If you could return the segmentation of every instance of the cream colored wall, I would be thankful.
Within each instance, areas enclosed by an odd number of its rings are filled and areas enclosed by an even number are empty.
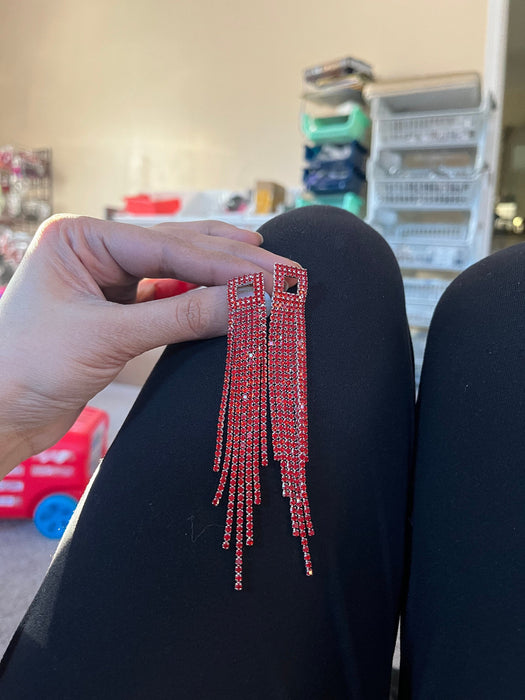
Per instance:
[[[0,143],[15,142],[32,147],[51,146],[55,164],[55,209],[102,215],[106,204],[119,204],[122,195],[142,189],[169,190],[180,188],[250,187],[257,178],[276,180],[290,186],[298,184],[301,156],[298,116],[301,69],[317,62],[349,54],[369,60],[381,78],[463,70],[483,70],[487,0],[383,0],[303,2],[296,0],[267,0],[258,3],[229,0],[195,0],[188,2],[168,0],[26,0],[4,4],[2,10],[0,52]]]

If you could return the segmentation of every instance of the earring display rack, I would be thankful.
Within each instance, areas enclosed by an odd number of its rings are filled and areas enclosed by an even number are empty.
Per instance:
[[[7,284],[21,260],[37,228],[52,213],[52,157],[50,149],[33,150],[17,148],[13,146],[2,146],[0,153],[0,285]]]
[[[35,232],[39,224],[52,213],[52,153],[50,149],[24,149],[11,146],[0,147],[0,184],[1,188],[0,205],[0,223],[18,231],[24,231],[31,234]]]
[[[395,253],[403,273],[407,312],[413,341],[417,384],[420,376],[428,328],[436,305],[448,285],[458,273],[490,252],[492,224],[482,212],[493,170],[487,162],[488,144],[493,136],[491,129],[493,106],[490,97],[482,98],[479,76],[475,74],[458,74],[370,85],[364,93],[370,105],[372,121],[371,153],[367,168],[368,193],[367,202],[367,222],[385,237]]]

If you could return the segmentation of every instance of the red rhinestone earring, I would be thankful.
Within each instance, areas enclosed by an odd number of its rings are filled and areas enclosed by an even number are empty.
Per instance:
[[[242,590],[243,544],[253,545],[253,506],[261,503],[259,465],[268,465],[266,424],[267,418],[267,388],[269,397],[274,459],[280,463],[283,496],[289,498],[293,536],[300,537],[307,576],[313,575],[307,537],[314,534],[307,493],[305,468],[308,457],[308,437],[306,339],[304,309],[308,283],[306,270],[276,263],[274,270],[274,288],[269,329],[268,358],[266,351],[266,315],[263,273],[240,276],[228,282],[229,320],[225,376],[219,414],[214,470],[221,472],[213,504],[218,505],[228,484],[226,521],[222,547],[228,550],[234,530],[236,547],[235,562],[235,590]],[[298,280],[295,292],[287,292],[286,277]]]
[[[263,272],[234,278],[228,282],[229,326],[225,377],[220,407],[214,467],[215,472],[222,468],[213,504],[218,505],[229,480],[226,522],[222,547],[229,548],[235,520],[235,590],[242,590],[242,555],[244,539],[247,546],[253,545],[253,505],[260,504],[259,464],[267,465],[266,402],[267,369],[266,362],[266,311],[264,295],[264,279]],[[227,429],[224,442],[224,427],[225,421]]]
[[[308,285],[307,270],[276,263],[274,270],[274,291],[271,310],[268,349],[268,361],[269,393],[273,451],[275,460],[280,462],[283,496],[290,498],[290,510],[293,535],[301,538],[306,574],[310,576],[313,572],[307,537],[314,534],[307,492],[305,467],[308,459],[307,369],[306,364],[306,338],[304,308]],[[287,291],[286,277],[298,280],[295,293]]]

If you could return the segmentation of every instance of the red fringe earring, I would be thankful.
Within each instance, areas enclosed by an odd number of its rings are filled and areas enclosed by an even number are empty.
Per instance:
[[[247,546],[253,545],[253,506],[260,504],[259,464],[267,465],[266,404],[267,371],[266,360],[266,311],[264,293],[264,279],[263,272],[234,278],[228,282],[229,326],[225,377],[219,415],[214,470],[220,471],[224,443],[224,453],[220,478],[213,504],[218,505],[229,480],[226,522],[222,547],[228,550],[235,522],[235,590],[242,590],[242,556],[244,540]],[[225,421],[227,428],[224,442],[224,427]]]
[[[281,462],[282,495],[290,499],[290,510],[293,535],[301,538],[306,573],[309,577],[313,572],[307,537],[314,535],[306,484],[306,464],[308,457],[307,367],[306,362],[306,338],[304,308],[308,285],[307,269],[277,264],[274,269],[274,290],[271,310],[268,349],[268,374],[273,453],[275,460]],[[287,291],[286,278],[297,279],[296,293]]]
[[[221,472],[213,504],[217,505],[228,488],[226,520],[222,547],[227,550],[235,531],[235,590],[242,590],[243,545],[253,546],[253,506],[261,503],[259,465],[268,465],[266,424],[267,420],[267,390],[269,395],[273,453],[276,461],[280,462],[283,495],[289,499],[293,535],[301,538],[306,573],[309,577],[313,572],[307,537],[314,534],[306,486],[306,463],[308,459],[308,436],[306,339],[304,309],[308,283],[306,270],[276,263],[274,270],[274,294],[272,302],[267,358],[266,343],[266,314],[263,273],[240,276],[228,282],[229,320],[225,376],[219,414],[214,470]],[[298,280],[296,292],[287,292],[286,277]]]

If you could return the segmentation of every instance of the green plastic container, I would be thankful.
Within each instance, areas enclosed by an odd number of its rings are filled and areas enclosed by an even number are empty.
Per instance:
[[[301,119],[301,127],[303,132],[307,139],[317,144],[324,143],[343,143],[355,140],[360,142],[364,141],[371,122],[369,118],[362,109],[356,106],[349,115],[315,118],[303,112]]]
[[[321,195],[310,197],[299,196],[296,200],[296,208],[312,205],[327,205],[339,207],[359,217],[361,213],[363,205],[363,198],[352,192],[341,194]]]

